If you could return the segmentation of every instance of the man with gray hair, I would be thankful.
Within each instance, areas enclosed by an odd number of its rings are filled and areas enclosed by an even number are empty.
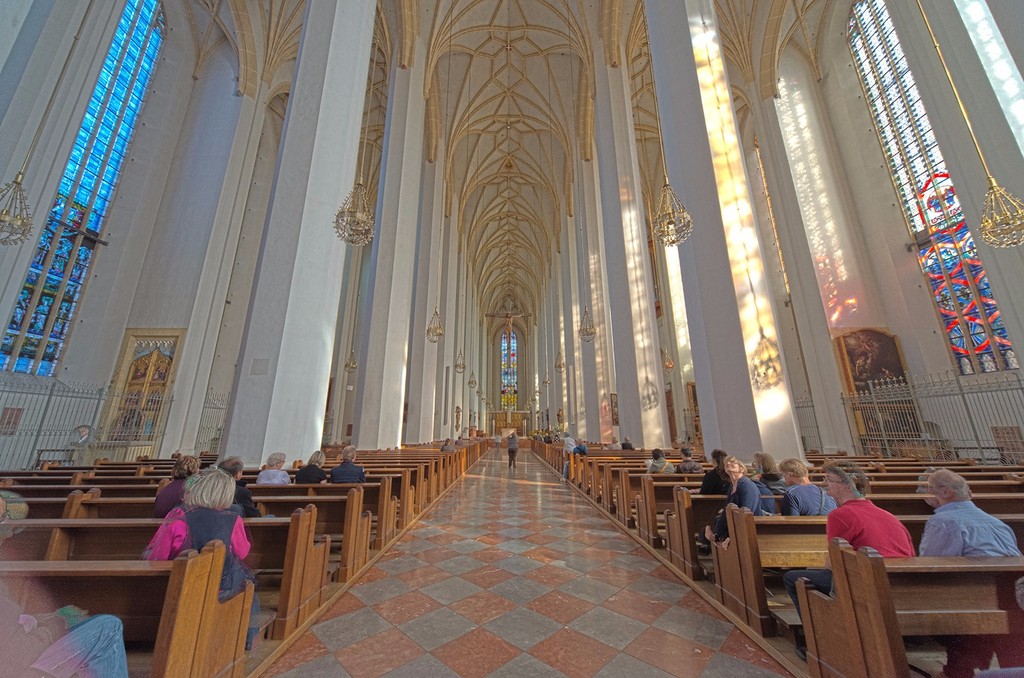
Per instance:
[[[283,469],[286,459],[286,454],[279,452],[275,452],[268,457],[266,468],[259,473],[256,480],[256,485],[285,485],[289,484],[291,480],[289,474]]]
[[[936,511],[926,523],[919,550],[921,556],[1021,556],[1012,528],[978,508],[971,500],[971,492],[965,478],[947,469],[938,469],[928,475],[926,490],[929,495],[926,500]],[[1010,636],[988,635],[942,636],[936,638],[947,649],[947,661],[941,676],[956,678],[973,676],[975,669],[988,669],[993,654],[997,654],[1001,668],[1024,666],[1024,648]]]
[[[921,556],[1020,556],[1021,552],[1018,547],[1014,533],[1009,526],[978,508],[971,500],[971,493],[966,479],[947,469],[939,469],[928,475],[927,490],[930,495],[925,501],[935,509],[934,515],[926,523],[919,549]]]
[[[366,479],[363,467],[359,466],[354,463],[356,456],[356,448],[350,444],[342,450],[342,463],[332,469],[330,478],[332,483],[365,483]]]

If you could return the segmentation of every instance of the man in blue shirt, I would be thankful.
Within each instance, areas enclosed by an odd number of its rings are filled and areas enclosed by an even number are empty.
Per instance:
[[[342,463],[332,469],[330,477],[332,483],[365,483],[366,479],[363,467],[357,466],[354,462],[356,455],[356,448],[350,444],[342,450]]]
[[[826,515],[837,507],[835,499],[828,495],[824,489],[811,483],[809,477],[808,467],[800,459],[790,458],[779,463],[779,468],[786,486],[786,490],[781,503],[781,514],[787,516],[811,516]]]
[[[935,513],[926,523],[919,550],[920,556],[1021,556],[1014,533],[1009,526],[978,508],[972,501],[967,481],[961,476],[946,469],[939,469],[930,474],[927,480],[927,492],[931,495],[925,500],[935,509]],[[947,661],[943,673],[947,678],[973,677],[975,669],[988,669],[994,652],[998,657],[1000,668],[1024,666],[1024,649],[1007,636],[989,635],[990,636],[944,636],[937,638],[947,648]]]

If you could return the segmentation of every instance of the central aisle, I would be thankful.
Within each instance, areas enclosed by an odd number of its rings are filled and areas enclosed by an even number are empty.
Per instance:
[[[559,481],[557,476],[527,450],[520,451],[517,472],[506,469],[505,453],[492,450],[444,497],[306,634],[265,675],[310,678],[320,676],[496,676],[624,676],[642,678],[668,675],[736,678],[790,675],[589,503]]]

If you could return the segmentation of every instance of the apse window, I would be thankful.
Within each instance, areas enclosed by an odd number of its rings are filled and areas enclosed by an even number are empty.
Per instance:
[[[953,357],[962,375],[1018,368],[1018,364],[979,253],[965,219],[957,194],[884,0],[860,0],[852,8],[848,29],[849,45],[910,233],[916,244],[918,262],[926,278]]]
[[[0,343],[0,370],[49,376],[54,374],[82,296],[120,174],[164,38],[166,21],[159,0],[127,0],[75,139],[58,188],[10,320]]]

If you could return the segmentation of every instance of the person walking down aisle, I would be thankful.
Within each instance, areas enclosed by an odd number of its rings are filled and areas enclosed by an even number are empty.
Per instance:
[[[516,463],[517,455],[519,447],[519,440],[516,432],[514,431],[509,435],[507,445],[508,463],[508,467],[513,470],[517,468]]]

